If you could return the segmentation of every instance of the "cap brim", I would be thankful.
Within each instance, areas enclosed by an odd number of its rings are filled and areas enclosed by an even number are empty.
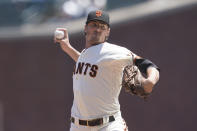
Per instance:
[[[106,24],[106,26],[107,24],[109,28],[109,24],[106,22],[102,20],[94,18],[95,19],[91,19],[87,21],[86,20],[86,24],[87,24],[92,21],[98,21]]]

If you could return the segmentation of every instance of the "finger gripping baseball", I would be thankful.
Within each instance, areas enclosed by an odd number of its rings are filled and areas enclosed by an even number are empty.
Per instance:
[[[133,95],[135,95],[145,99],[148,97],[149,93],[147,93],[144,89],[144,88],[142,84],[142,77],[143,77],[140,72],[137,66],[129,65],[125,67],[123,71],[122,86],[124,89],[125,87],[125,91],[131,93]]]

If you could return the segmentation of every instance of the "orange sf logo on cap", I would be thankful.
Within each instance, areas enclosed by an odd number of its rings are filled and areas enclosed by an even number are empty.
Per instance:
[[[98,10],[97,12],[96,10],[96,16],[99,17],[102,15],[102,11]]]

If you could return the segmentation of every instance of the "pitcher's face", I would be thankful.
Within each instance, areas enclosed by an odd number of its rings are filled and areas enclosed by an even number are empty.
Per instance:
[[[89,42],[93,44],[97,44],[105,42],[107,37],[109,36],[110,30],[110,29],[107,24],[104,23],[100,21],[91,21],[85,26],[85,30],[84,30],[86,34],[86,41]]]

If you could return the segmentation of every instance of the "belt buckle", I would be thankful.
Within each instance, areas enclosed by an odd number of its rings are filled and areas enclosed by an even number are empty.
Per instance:
[[[103,124],[103,118],[99,118],[95,119],[91,119],[93,120],[87,122],[88,126],[98,126]],[[90,123],[91,121],[91,125]]]

